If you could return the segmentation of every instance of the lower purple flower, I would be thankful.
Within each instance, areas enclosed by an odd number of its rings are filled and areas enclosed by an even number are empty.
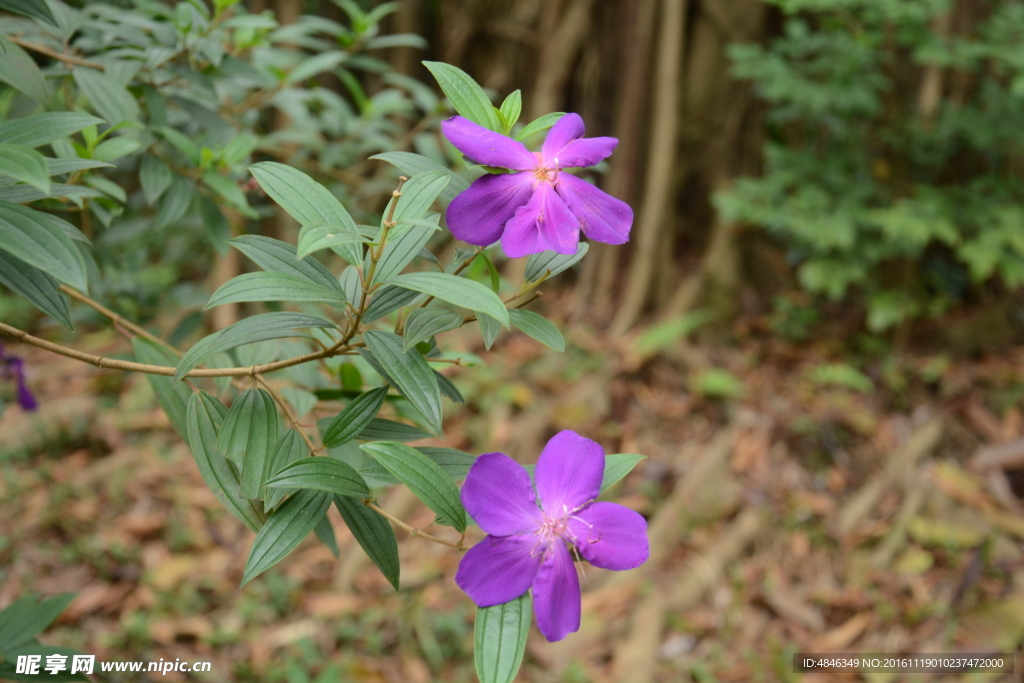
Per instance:
[[[646,519],[634,511],[615,503],[594,502],[599,494],[605,465],[604,452],[600,445],[566,429],[551,439],[541,454],[535,470],[536,494],[526,469],[501,452],[481,455],[470,469],[460,495],[468,513],[488,535],[464,555],[456,575],[456,582],[480,608],[505,603],[532,589],[538,628],[548,641],[557,641],[580,628],[581,594],[572,550],[596,567],[614,570],[634,569],[647,561],[649,554]]]
[[[6,376],[15,380],[17,384],[17,388],[18,402],[21,408],[26,411],[34,411],[38,409],[38,404],[34,396],[28,388],[25,377],[23,361],[19,357],[6,355],[1,345],[0,348],[0,377]]]

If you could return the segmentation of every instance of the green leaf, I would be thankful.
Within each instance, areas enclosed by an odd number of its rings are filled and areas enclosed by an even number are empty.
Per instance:
[[[328,517],[324,515],[314,528],[314,531],[319,540],[328,548],[335,559],[339,559],[340,555],[333,527]]]
[[[0,0],[0,10],[6,11],[17,14],[43,20],[55,26],[58,26],[51,10],[44,0]]]
[[[532,601],[528,592],[511,601],[503,604],[477,609],[474,634],[474,661],[479,683],[512,683],[520,667],[526,647],[527,638],[532,618]]]
[[[350,232],[346,226],[327,224],[310,224],[301,227],[298,238],[298,246],[297,257],[303,257],[320,250],[350,244],[362,244],[368,240],[357,232]]]
[[[497,337],[500,333],[502,328],[499,322],[488,315],[478,314],[478,321],[481,333],[484,340],[486,349],[490,350]]]
[[[41,71],[33,59],[18,45],[0,36],[0,81],[8,84],[34,100],[38,103],[45,106],[49,97],[49,92]]]
[[[90,126],[100,124],[103,120],[89,115],[70,112],[49,112],[20,118],[0,124],[0,143],[4,143],[35,148],[69,136]]]
[[[455,402],[464,404],[465,400],[458,388],[453,384],[449,378],[435,370],[434,373],[438,382],[439,388],[444,396]]]
[[[212,244],[223,257],[230,250],[227,243],[231,236],[231,227],[217,203],[205,195],[197,195],[199,213],[204,227]]]
[[[428,272],[416,272],[403,274],[391,277],[387,283],[403,288],[424,293],[452,304],[494,317],[507,328],[510,323],[507,309],[502,301],[491,289],[475,281],[449,274]]]
[[[295,247],[287,243],[267,237],[254,235],[244,235],[230,239],[230,244],[247,256],[264,270],[303,278],[324,289],[332,291],[344,301],[345,295],[338,281],[329,270],[313,257],[298,259]]]
[[[190,396],[187,409],[187,419],[188,442],[201,475],[212,492],[229,511],[252,531],[258,531],[264,522],[256,502],[238,496],[239,479],[232,465],[216,447],[219,431],[228,412],[220,401],[201,391]]]
[[[231,279],[216,290],[204,308],[208,309],[223,304],[239,302],[268,301],[305,301],[324,302],[339,308],[345,305],[344,295],[339,288],[330,288],[319,285],[302,276],[271,272],[245,273]]]
[[[104,141],[98,145],[91,155],[93,159],[104,162],[108,162],[129,155],[138,149],[143,145],[138,141],[129,137],[119,136]]]
[[[557,351],[564,352],[565,348],[564,338],[556,326],[544,317],[534,312],[521,309],[510,309],[509,314],[511,324],[532,338]]]
[[[45,272],[51,276],[84,292],[88,291],[84,261],[81,254],[66,234],[57,224],[58,219],[16,204],[0,201],[0,249]]]
[[[382,255],[375,269],[371,285],[375,285],[386,281],[398,273],[416,257],[419,252],[426,244],[437,229],[433,224],[426,226],[412,226],[409,230],[393,241],[389,239],[383,250]]]
[[[45,158],[49,176],[68,174],[83,170],[105,167],[113,167],[112,164],[93,159],[71,158],[62,158],[58,159],[50,158]]]
[[[607,455],[601,487],[601,492],[603,492],[611,486],[626,476],[638,463],[646,458],[646,456],[626,453],[627,454],[611,454]]]
[[[316,526],[325,515],[332,499],[331,495],[325,492],[310,490],[302,490],[295,493],[270,515],[258,533],[250,551],[241,582],[242,586],[287,556]]]
[[[525,271],[525,282],[534,282],[544,276],[546,272],[550,271],[549,277],[556,275],[573,266],[583,258],[589,249],[589,243],[580,242],[577,253],[570,255],[561,254],[551,251],[547,251],[531,255],[528,259]]]
[[[469,469],[475,461],[475,456],[455,449],[442,447],[415,447],[415,449],[432,460],[455,481],[465,479]],[[363,476],[373,478],[383,482],[398,483],[397,479],[386,469],[375,460],[369,459],[357,469]]]
[[[16,180],[24,182],[49,195],[50,189],[50,182],[48,169],[43,155],[31,148],[25,146],[0,143],[0,176],[7,176]]]
[[[166,126],[162,126],[156,129],[156,131],[195,166],[200,164],[202,155],[199,146],[188,136],[176,129]]]
[[[400,565],[395,534],[390,524],[385,518],[368,508],[362,502],[343,496],[334,496],[334,502],[344,521],[359,544],[395,589],[399,588]]]
[[[187,438],[187,406],[192,392],[185,384],[176,384],[167,376],[147,374],[147,378],[162,408],[167,415],[172,425],[182,438]],[[147,339],[137,336],[132,338],[132,347],[136,359],[142,363],[174,368],[180,359],[164,347]]]
[[[432,73],[455,110],[462,116],[482,126],[498,133],[502,132],[501,122],[495,109],[481,87],[464,71],[454,66],[440,62],[422,62]]]
[[[450,173],[434,170],[414,175],[404,185],[396,203],[393,221],[397,223],[407,220],[421,219],[425,215],[444,188],[449,184],[451,177]]]
[[[357,437],[378,413],[388,392],[389,387],[385,386],[365,392],[351,402],[332,420],[323,435],[322,440],[325,447],[332,448],[339,446]]]
[[[153,155],[145,155],[140,165],[139,178],[147,203],[153,205],[167,189],[171,182],[173,175],[171,170],[163,160]]]
[[[154,229],[158,230],[180,220],[187,212],[192,202],[194,197],[198,196],[193,183],[180,175],[174,175],[168,188],[158,202],[157,214],[155,220]]]
[[[477,255],[482,259],[489,272],[491,288],[496,294],[500,292],[500,276],[495,266],[490,258],[486,253],[482,252]]]
[[[288,75],[286,79],[286,83],[296,83],[310,78],[326,71],[332,71],[351,56],[348,52],[337,50],[329,50],[300,61]]]
[[[368,426],[363,429],[356,438],[367,441],[415,441],[435,436],[415,426],[382,418],[373,418]]]
[[[508,135],[520,116],[522,108],[522,96],[520,90],[516,90],[507,96],[500,107],[500,111],[505,120],[506,127],[502,134]]]
[[[58,290],[59,283],[45,272],[3,251],[0,251],[0,283],[27,300],[41,311],[57,320],[69,328],[73,329],[67,297]]]
[[[304,458],[287,466],[275,474],[265,485],[269,488],[313,489],[330,492],[338,495],[362,498],[369,496],[369,490],[363,478],[348,464],[332,457],[312,457]]]
[[[459,194],[469,188],[469,182],[454,172],[429,158],[421,155],[407,152],[387,152],[368,157],[372,159],[385,161],[395,166],[401,171],[411,177],[423,173],[431,171],[448,174],[450,183],[439,191],[442,202],[449,203]]]
[[[250,388],[235,399],[219,433],[216,448],[235,464],[240,472],[239,496],[250,499],[260,498],[262,485],[269,473],[270,464],[279,440],[279,421],[273,397],[262,388]]]
[[[464,531],[466,527],[466,514],[459,497],[459,490],[453,481],[438,464],[422,453],[401,443],[384,441],[363,444],[361,448],[404,484],[423,502],[440,517],[448,521],[458,531]]]
[[[38,602],[35,596],[27,596],[16,601],[0,612],[0,646],[6,652],[28,643],[37,635],[43,631],[53,622],[75,597],[75,593],[62,593]]]
[[[440,434],[442,421],[442,412],[439,387],[432,370],[418,350],[403,351],[401,337],[388,331],[368,330],[362,335],[368,350],[376,361],[380,363],[393,381],[396,387],[424,417],[431,428]]]
[[[343,227],[352,234],[358,234],[354,221],[338,200],[325,188],[306,174],[283,164],[272,162],[262,162],[249,167],[250,171],[270,197],[302,225],[321,225],[326,224]],[[353,265],[358,264],[362,261],[362,246],[348,243],[335,246],[333,250]]]
[[[363,323],[369,323],[379,319],[398,309],[414,303],[423,297],[422,293],[390,285],[386,285],[375,291],[363,317]]]
[[[362,284],[360,278],[359,271],[356,266],[348,265],[344,270],[338,279],[346,298],[354,307],[358,306],[361,298],[362,290]],[[369,322],[365,317],[363,322]]]
[[[207,171],[202,177],[204,183],[210,188],[223,200],[242,214],[250,218],[257,218],[260,216],[249,205],[244,192],[236,182],[227,177],[212,171]]]
[[[77,85],[89,100],[94,110],[111,125],[115,125],[125,121],[138,121],[140,116],[139,106],[135,98],[122,83],[108,74],[94,69],[78,66],[71,71]]]
[[[271,477],[292,463],[310,455],[309,448],[295,428],[288,429],[275,448],[267,470]],[[265,490],[264,507],[268,512],[277,508],[285,497],[292,492],[287,489],[270,488]]]
[[[306,335],[294,331],[301,328],[333,328],[334,324],[322,318],[306,314],[289,312],[270,312],[249,317],[202,339],[186,352],[179,365],[173,381],[178,382],[189,372],[205,361],[229,349],[248,344],[271,339]]]
[[[562,112],[553,112],[539,117],[525,126],[519,134],[515,136],[515,140],[523,141],[531,136],[551,128],[560,119],[566,114]]]
[[[115,199],[122,203],[127,202],[127,195],[123,187],[109,179],[94,175],[84,177],[84,181],[90,186],[106,195]]]
[[[437,308],[419,308],[410,313],[405,323],[403,341],[403,350],[407,351],[413,347],[419,342],[426,340],[440,333],[461,327],[463,323],[462,317],[453,311]]]

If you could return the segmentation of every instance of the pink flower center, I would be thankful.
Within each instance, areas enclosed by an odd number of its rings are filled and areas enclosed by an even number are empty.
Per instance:
[[[565,505],[561,511],[552,516],[546,509],[543,513],[543,523],[536,532],[538,539],[530,555],[533,556],[538,552],[544,553],[560,540],[571,546],[578,544],[579,540],[576,534],[569,526],[569,521],[574,520],[589,528],[593,526],[575,514],[587,506],[589,502],[570,511]],[[588,534],[587,542],[595,542],[599,539],[591,539]]]
[[[560,168],[557,157],[549,168],[546,164],[541,153],[535,151],[534,155],[537,162],[534,172],[534,176],[537,181],[556,183]]]

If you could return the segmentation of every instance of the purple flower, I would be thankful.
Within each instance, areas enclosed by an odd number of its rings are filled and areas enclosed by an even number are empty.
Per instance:
[[[35,398],[28,388],[26,383],[23,360],[15,356],[6,355],[1,345],[0,348],[0,377],[7,377],[13,379],[17,382],[18,403],[24,411],[34,411],[38,408],[38,404]]]
[[[481,454],[469,471],[460,496],[466,509],[488,536],[468,551],[459,565],[455,580],[480,608],[510,602],[531,588],[539,631],[550,641],[556,641],[579,629],[581,606],[580,587],[571,550],[597,567],[615,570],[633,569],[646,561],[649,553],[645,519],[636,512],[615,503],[594,502],[599,493],[605,464],[604,452],[600,445],[566,429],[551,439],[539,457],[535,472],[537,498],[526,469],[502,453]]]
[[[592,166],[610,155],[619,141],[610,137],[582,138],[585,130],[581,116],[567,113],[551,128],[540,152],[532,153],[520,142],[491,131],[460,116],[453,117],[442,124],[444,134],[452,144],[474,163],[516,171],[509,174],[488,174],[478,179],[450,203],[446,215],[448,227],[456,238],[474,245],[486,246],[500,239],[505,254],[513,258],[549,250],[571,255],[577,251],[580,230],[590,239],[619,245],[628,241],[633,215],[628,205],[575,176],[560,172],[563,168]]]

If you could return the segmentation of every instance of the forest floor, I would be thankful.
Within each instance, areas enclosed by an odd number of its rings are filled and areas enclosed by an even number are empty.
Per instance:
[[[517,333],[502,335],[491,352],[484,352],[474,329],[457,340],[488,365],[453,373],[468,405],[446,404],[446,444],[474,453],[502,450],[523,463],[534,462],[547,437],[568,427],[602,443],[608,451],[649,455],[611,494],[614,499],[648,516],[653,559],[631,573],[586,569],[582,629],[558,644],[547,644],[533,627],[520,679],[533,682],[770,681],[1022,680],[1018,674],[938,676],[794,674],[794,652],[1014,652],[1024,639],[1024,412],[1024,348],[970,359],[877,349],[853,353],[845,342],[787,342],[755,324],[743,326],[724,343],[659,342],[651,336],[610,343],[583,320],[570,324],[567,354],[558,354]],[[341,559],[312,537],[272,570],[239,589],[252,534],[229,516],[203,484],[187,447],[170,427],[144,377],[99,370],[13,343],[7,349],[24,357],[42,408],[29,415],[10,405],[0,419],[0,607],[29,592],[78,594],[42,641],[76,648],[104,660],[212,661],[212,674],[160,676],[164,681],[363,682],[472,681],[472,604],[453,582],[459,554],[421,539],[401,536],[402,588],[396,593],[363,554],[340,520],[332,515]],[[384,495],[381,506],[422,527],[433,516],[402,490]],[[128,343],[111,332],[84,337],[82,350],[108,354],[128,352]],[[573,310],[570,296],[548,302],[555,319]],[[110,674],[109,681],[150,680],[135,674]]]

